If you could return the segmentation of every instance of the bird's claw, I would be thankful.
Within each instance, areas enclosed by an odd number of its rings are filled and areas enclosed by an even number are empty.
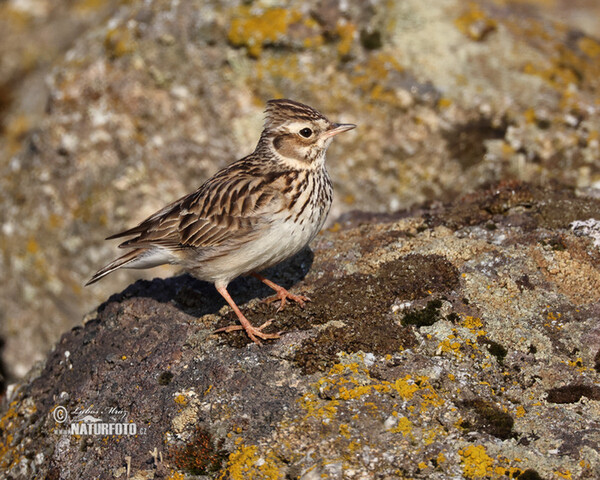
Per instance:
[[[262,330],[270,325],[275,319],[270,319],[258,327],[248,326],[250,327],[245,327],[241,325],[233,325],[217,329],[212,333],[219,333],[224,332],[226,333],[239,330],[245,330],[249,338],[255,343],[260,345],[261,343],[258,337],[264,340],[275,339],[280,338],[280,332],[274,334],[264,333]]]
[[[277,310],[277,313],[283,309],[286,304],[288,299],[297,303],[298,303],[301,308],[304,308],[305,302],[309,302],[312,300],[308,297],[303,295],[297,295],[290,293],[287,289],[281,288],[282,289],[277,291],[277,294],[264,300],[265,302],[269,304],[276,301],[280,301],[280,304]]]

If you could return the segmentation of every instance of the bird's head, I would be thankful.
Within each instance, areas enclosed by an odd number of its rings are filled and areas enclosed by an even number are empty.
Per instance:
[[[325,153],[334,136],[345,131],[355,128],[355,124],[344,124],[332,123],[321,113],[309,106],[287,99],[278,99],[267,101],[265,122],[259,145],[270,149],[276,158],[297,168],[310,169],[322,166],[325,158]]]

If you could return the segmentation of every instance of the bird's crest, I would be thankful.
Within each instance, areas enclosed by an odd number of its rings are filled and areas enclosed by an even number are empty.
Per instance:
[[[265,113],[266,114],[264,128],[269,130],[276,129],[283,124],[290,121],[314,121],[319,119],[323,119],[328,121],[326,117],[310,106],[288,99],[274,99],[267,102]]]

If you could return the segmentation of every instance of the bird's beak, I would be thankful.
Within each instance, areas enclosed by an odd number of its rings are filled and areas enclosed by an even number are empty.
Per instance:
[[[340,133],[356,128],[356,124],[342,124],[334,123],[330,129],[325,132],[323,134],[325,138],[333,137],[334,136]]]

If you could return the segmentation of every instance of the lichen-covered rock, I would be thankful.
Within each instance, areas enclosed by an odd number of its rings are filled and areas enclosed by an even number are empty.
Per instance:
[[[348,214],[316,239],[313,251],[305,251],[270,273],[274,279],[313,298],[304,309],[290,305],[280,313],[260,300],[271,293],[255,279],[237,279],[230,290],[255,325],[275,316],[271,330],[283,332],[281,338],[257,347],[241,333],[213,335],[214,330],[237,320],[212,286],[186,276],[137,282],[101,305],[83,324],[64,334],[45,362],[7,396],[0,420],[0,470],[4,478],[155,478],[274,479],[295,478],[384,479],[401,478],[426,479],[588,479],[600,477],[600,325],[600,253],[598,242],[600,200],[575,194],[573,190],[548,191],[514,181],[464,197],[454,203],[393,214]],[[116,423],[135,435],[106,430]]]
[[[123,271],[87,290],[82,287],[93,271],[114,256],[114,245],[101,241],[105,236],[135,223],[165,204],[194,189],[219,168],[251,151],[259,134],[265,100],[285,95],[312,104],[333,118],[360,125],[331,148],[328,165],[337,190],[331,218],[356,208],[384,213],[434,199],[446,200],[501,179],[514,178],[546,184],[553,180],[582,188],[600,186],[598,99],[600,44],[597,38],[543,17],[549,6],[501,6],[491,1],[469,2],[442,0],[435,2],[374,0],[369,2],[309,1],[292,5],[277,1],[153,0],[138,2],[78,0],[60,7],[46,0],[1,2],[0,25],[8,38],[0,43],[0,79],[6,79],[7,93],[0,83],[0,105],[11,105],[1,119],[4,134],[0,140],[0,250],[1,331],[5,368],[12,377],[21,376],[82,313],[136,279],[157,274]],[[20,114],[30,102],[38,106],[33,120]],[[565,18],[563,2],[556,2],[554,18]],[[35,42],[26,39],[19,26],[32,29]],[[29,66],[37,73],[37,84],[27,74]],[[587,11],[598,12],[597,3],[589,2]],[[56,43],[44,39],[57,30]],[[37,87],[47,73],[45,89]]]

